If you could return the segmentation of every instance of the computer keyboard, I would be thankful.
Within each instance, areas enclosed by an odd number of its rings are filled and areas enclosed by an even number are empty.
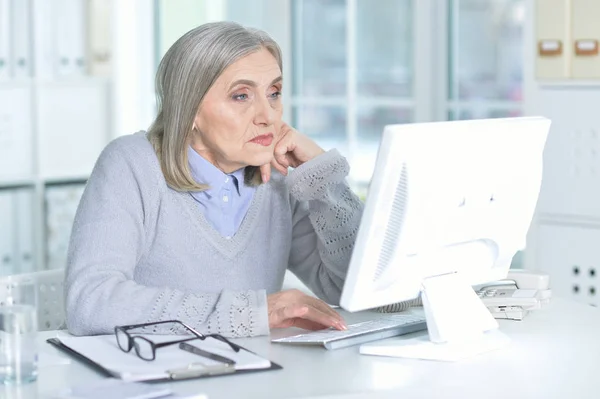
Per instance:
[[[271,342],[292,344],[315,345],[319,345],[329,349],[337,349],[391,337],[419,331],[426,329],[426,322],[424,317],[407,314],[399,314],[385,316],[377,319],[348,325],[348,329],[343,331],[331,329],[313,331],[284,338],[274,339]]]

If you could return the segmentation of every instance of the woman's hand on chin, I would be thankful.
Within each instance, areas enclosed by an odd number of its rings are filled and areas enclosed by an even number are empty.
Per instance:
[[[323,301],[307,295],[295,289],[278,292],[267,296],[269,324],[270,328],[280,328],[297,327],[310,330],[317,330],[331,327],[340,330],[345,330],[347,327],[343,319],[339,314]]]
[[[271,168],[274,168],[284,175],[288,175],[288,167],[296,168],[304,163],[325,152],[322,148],[317,145],[314,141],[307,136],[300,133],[296,130],[288,125],[283,123],[274,148],[274,155],[271,162],[260,167],[263,182],[266,183],[270,178]]]

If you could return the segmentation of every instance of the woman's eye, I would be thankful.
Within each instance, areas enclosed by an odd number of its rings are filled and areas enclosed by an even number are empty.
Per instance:
[[[246,94],[236,94],[232,96],[233,99],[239,101],[247,100],[248,99],[248,95]]]

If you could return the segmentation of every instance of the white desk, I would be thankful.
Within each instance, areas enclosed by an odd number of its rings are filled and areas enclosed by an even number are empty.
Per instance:
[[[598,309],[565,300],[554,299],[548,307],[530,314],[523,322],[500,321],[502,331],[512,338],[512,344],[508,348],[456,363],[446,363],[359,355],[357,347],[331,351],[309,347],[293,347],[270,343],[267,337],[236,340],[241,344],[282,365],[283,370],[171,383],[174,390],[183,393],[205,392],[210,399],[265,398],[422,398],[599,398],[600,392],[600,313]],[[103,378],[97,373],[72,359],[71,364],[41,368],[38,383],[27,388],[17,398],[29,398],[32,390],[38,389],[38,398],[46,398],[43,394],[78,383]],[[60,354],[57,350],[44,343],[40,349],[46,353]],[[369,316],[363,313],[346,316],[349,321],[364,319]],[[40,341],[57,334],[49,332],[41,334]]]

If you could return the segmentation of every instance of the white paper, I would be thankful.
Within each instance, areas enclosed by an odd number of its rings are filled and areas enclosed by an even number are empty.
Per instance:
[[[408,339],[404,338],[393,339],[380,342],[361,345],[360,350],[360,354],[430,360],[445,361],[451,362],[472,357],[476,355],[481,354],[502,348],[510,343],[510,339],[504,334],[496,330],[492,330],[482,335],[481,339],[455,343],[449,343],[437,344],[430,341],[427,334]]]
[[[104,399],[108,398],[115,399],[149,399],[170,397],[172,390],[167,386],[154,385],[128,382],[115,379],[103,379],[98,381],[88,382],[79,384],[62,391],[50,398],[56,399]]]
[[[133,381],[168,378],[167,370],[180,369],[192,364],[209,366],[222,364],[221,363],[181,350],[177,344],[157,349],[155,361],[146,361],[139,358],[133,350],[127,354],[118,347],[114,334],[101,336],[83,337],[60,337],[60,341],[65,345],[105,368],[119,374],[122,379]],[[235,370],[261,369],[270,367],[270,361],[245,350],[236,353],[226,344],[211,337],[203,341],[199,340],[188,341],[188,343],[209,352],[227,357],[235,361]],[[142,335],[148,339],[157,343],[161,342],[179,340],[185,337],[172,335]]]

